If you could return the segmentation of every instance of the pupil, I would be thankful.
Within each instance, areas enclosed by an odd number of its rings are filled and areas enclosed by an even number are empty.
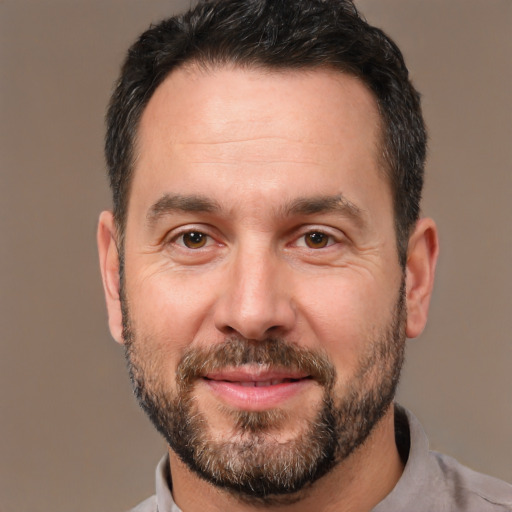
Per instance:
[[[193,246],[197,246],[201,245],[204,241],[204,236],[202,233],[198,232],[189,232],[184,236],[184,240],[186,244],[186,245]]]
[[[310,235],[310,239],[312,243],[316,245],[321,244],[323,243],[325,235],[321,233],[313,233],[311,234]]]
[[[189,238],[192,243],[200,243],[202,240],[202,234],[197,232],[192,232],[189,234]]]

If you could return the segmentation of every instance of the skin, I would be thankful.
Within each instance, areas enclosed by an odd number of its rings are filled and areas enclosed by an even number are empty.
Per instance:
[[[342,395],[370,341],[389,324],[403,275],[398,261],[391,192],[380,163],[380,121],[375,100],[365,86],[354,77],[328,70],[271,72],[224,67],[206,70],[191,65],[174,71],[155,92],[143,114],[139,130],[136,165],[129,202],[125,242],[125,290],[134,327],[144,340],[141,352],[162,384],[175,391],[174,369],[187,347],[216,344],[233,334],[255,341],[277,335],[295,344],[327,353],[337,370],[336,392]],[[392,490],[403,469],[396,449],[391,406],[362,447],[318,481],[294,505],[276,506],[276,510],[370,510]],[[200,410],[207,416],[212,435],[220,439],[231,437],[231,418],[218,406],[258,410],[276,406],[290,414],[274,434],[280,443],[292,438],[305,421],[314,417],[321,395],[320,386],[310,379],[273,403],[243,394],[235,400],[200,381],[194,390]],[[421,219],[411,234],[405,273],[407,313],[406,335],[413,338],[422,332],[426,321],[438,249],[436,227],[431,219]],[[208,510],[251,510],[255,508],[199,479],[170,451],[174,499],[185,512]],[[111,334],[123,344],[119,288],[119,257],[116,244],[116,231],[111,212],[101,213],[98,240]],[[216,206],[212,211],[176,209],[176,195],[199,197]],[[314,212],[291,206],[324,197],[334,198],[343,207]],[[188,248],[183,234],[193,231],[207,235],[204,247]],[[320,246],[312,245],[307,233],[324,233]]]

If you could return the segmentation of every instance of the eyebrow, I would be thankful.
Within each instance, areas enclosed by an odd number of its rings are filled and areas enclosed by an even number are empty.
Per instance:
[[[149,224],[153,225],[162,217],[166,215],[178,212],[184,212],[211,213],[219,211],[221,209],[217,202],[203,196],[197,195],[186,195],[178,194],[172,195],[166,194],[151,206],[146,217]]]
[[[295,199],[289,204],[285,206],[284,212],[286,216],[303,215],[307,216],[309,215],[334,213],[354,220],[358,225],[363,226],[366,224],[366,212],[349,200],[342,194],[337,195],[304,197]]]
[[[307,216],[319,214],[335,213],[353,220],[360,226],[365,226],[365,212],[342,194],[329,196],[325,195],[317,196],[309,196],[297,198],[286,204],[280,209],[282,217]],[[222,210],[221,206],[215,201],[205,196],[199,195],[165,194],[149,208],[147,215],[147,221],[149,225],[153,225],[161,218],[170,214],[179,212],[216,213]]]

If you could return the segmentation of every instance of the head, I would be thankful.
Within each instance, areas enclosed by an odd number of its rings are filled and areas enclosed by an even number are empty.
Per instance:
[[[418,220],[425,149],[425,135],[417,94],[411,85],[399,50],[383,33],[362,21],[351,3],[336,1],[206,1],[185,15],[166,21],[144,33],[130,50],[109,108],[106,152],[114,198],[114,214],[102,214],[98,237],[112,335],[125,346],[131,377],[140,403],[171,447],[171,453],[193,473],[247,500],[296,500],[301,491],[344,465],[390,425],[391,405],[399,377],[406,335],[417,336],[425,324],[437,251],[435,228],[431,220]]]

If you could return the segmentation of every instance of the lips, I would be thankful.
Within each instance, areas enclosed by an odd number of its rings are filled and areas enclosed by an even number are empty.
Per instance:
[[[203,377],[203,381],[214,394],[225,404],[238,409],[255,411],[260,410],[266,410],[281,406],[305,390],[313,381],[309,375],[303,373],[286,370],[270,370],[251,367],[244,367],[235,369],[227,369],[217,372],[208,373]]]

